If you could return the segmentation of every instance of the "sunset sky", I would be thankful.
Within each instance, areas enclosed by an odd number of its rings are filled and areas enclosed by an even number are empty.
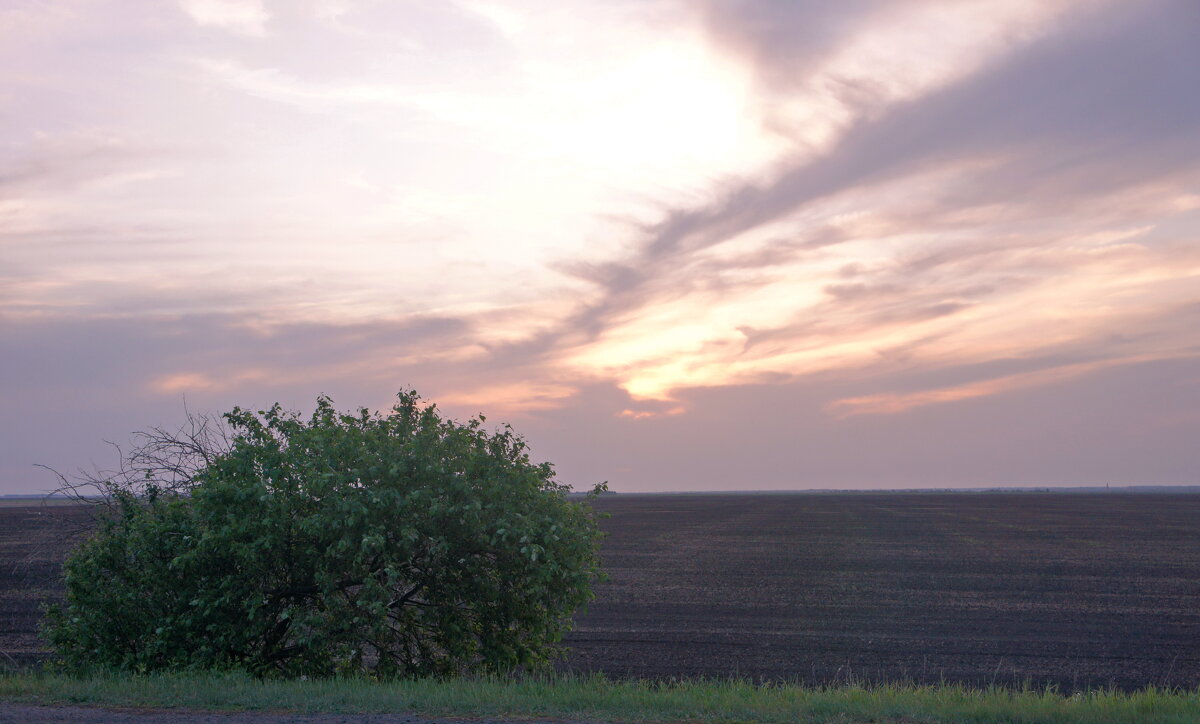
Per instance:
[[[179,423],[185,409],[215,412],[274,403],[306,411],[323,392],[341,407],[386,408],[400,388],[414,388],[454,416],[508,421],[577,488],[607,479],[616,491],[1200,483],[1200,3],[1143,1],[599,0],[590,1],[108,0],[62,3],[9,0],[0,12],[0,493],[38,493],[56,484],[37,462],[68,472],[116,462],[104,440],[123,443],[135,429]]]

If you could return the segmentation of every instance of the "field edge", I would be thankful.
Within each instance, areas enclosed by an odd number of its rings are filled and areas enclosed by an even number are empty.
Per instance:
[[[375,682],[363,679],[257,680],[238,674],[101,675],[73,676],[38,673],[0,674],[0,702],[212,711],[276,711],[343,714],[405,712],[419,715],[619,722],[891,722],[1052,723],[1161,722],[1169,724],[1200,721],[1200,691],[1174,691],[1151,688],[1133,692],[1100,690],[1064,695],[1050,689],[971,688],[959,685],[851,685],[820,687],[770,684],[759,685],[744,681],[677,680],[669,683],[613,680],[600,676],[556,676],[515,679],[485,678]]]

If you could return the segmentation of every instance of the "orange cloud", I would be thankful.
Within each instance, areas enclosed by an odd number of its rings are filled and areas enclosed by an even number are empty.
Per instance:
[[[511,382],[484,386],[439,394],[437,400],[439,406],[485,409],[489,411],[489,417],[496,416],[503,417],[560,407],[565,399],[575,393],[576,388],[569,385],[550,382]]]
[[[674,416],[686,412],[686,408],[682,406],[677,406],[666,410],[657,411],[655,410],[644,410],[624,409],[616,415],[619,417],[636,420],[667,416]]]
[[[162,394],[172,394],[190,391],[217,391],[230,389],[244,383],[264,380],[270,376],[267,370],[252,368],[235,373],[224,375],[219,378],[204,373],[192,372],[187,372],[164,375],[150,382],[149,386],[152,391]]]

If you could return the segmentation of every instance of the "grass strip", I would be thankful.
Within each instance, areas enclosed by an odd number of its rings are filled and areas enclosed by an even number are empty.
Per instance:
[[[686,680],[666,683],[610,680],[602,676],[566,676],[517,680],[495,678],[377,682],[360,679],[257,680],[241,674],[201,674],[143,675],[98,675],[82,677],[47,674],[0,674],[0,700],[36,703],[238,711],[289,711],[309,713],[358,713],[407,712],[435,716],[537,718],[624,722],[955,722],[987,724],[1113,723],[1136,722],[1178,724],[1200,722],[1200,691],[1174,691],[1151,688],[1135,692],[1100,690],[1065,696],[1050,690],[1014,690],[996,687],[889,685],[818,687],[755,684],[744,681]]]

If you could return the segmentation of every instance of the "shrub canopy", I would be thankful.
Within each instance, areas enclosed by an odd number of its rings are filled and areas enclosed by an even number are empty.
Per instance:
[[[238,408],[224,416],[233,432],[227,450],[211,455],[183,489],[120,485],[108,491],[113,504],[94,535],[73,552],[66,564],[67,597],[63,605],[50,611],[48,635],[67,666],[78,669],[97,665],[135,671],[229,668],[262,674],[323,675],[361,671],[383,676],[449,675],[478,670],[500,672],[543,665],[555,654],[573,612],[591,598],[591,584],[599,577],[597,518],[586,501],[571,500],[547,463],[531,463],[524,440],[507,427],[487,432],[482,416],[461,424],[444,418],[412,392],[404,392],[389,413],[339,413],[325,396],[307,421],[276,406],[254,413]]]

